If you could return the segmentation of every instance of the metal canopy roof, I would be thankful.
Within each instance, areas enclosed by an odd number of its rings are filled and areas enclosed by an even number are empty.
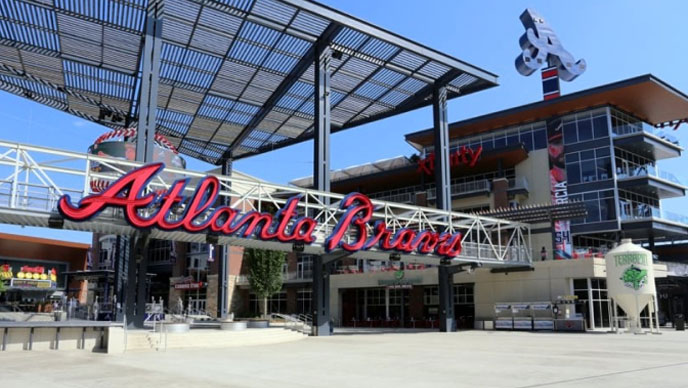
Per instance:
[[[495,86],[497,79],[495,75],[320,4],[304,0],[151,0],[163,5],[162,49],[157,107],[157,131],[166,135],[182,153],[216,164],[231,150],[233,158],[241,158],[312,138],[314,106],[314,54],[316,41],[328,43],[335,53],[331,62],[331,119],[333,132],[428,105],[434,84],[446,84],[450,98]],[[0,0],[0,88],[92,121],[112,127],[136,125],[144,28],[149,0]]]

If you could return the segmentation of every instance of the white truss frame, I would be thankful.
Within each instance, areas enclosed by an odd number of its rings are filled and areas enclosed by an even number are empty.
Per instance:
[[[143,164],[137,162],[24,144],[0,141],[0,222],[32,226],[48,226],[48,219],[56,214],[56,204],[61,195],[69,194],[73,202],[91,194],[90,180],[113,181],[128,171]],[[392,231],[404,228],[463,234],[463,250],[454,262],[474,262],[489,266],[516,266],[529,265],[532,260],[529,225],[500,219],[439,210],[430,208],[373,200],[376,209],[368,229],[372,234],[374,221],[383,220]],[[344,195],[213,174],[220,180],[220,196],[228,198],[231,206],[243,212],[252,210],[265,211],[282,207],[290,196],[301,194],[302,198],[298,205],[299,213],[312,216],[318,223],[314,234],[316,241],[305,248],[307,253],[324,253],[324,243],[344,211],[338,207]],[[78,223],[65,220],[63,228],[101,233],[135,234],[137,230],[126,224],[119,210],[108,210],[90,221]],[[230,236],[220,236],[218,243],[284,250],[291,250],[291,244]],[[152,237],[180,241],[205,242],[205,235],[178,231],[168,232],[152,230]],[[169,168],[163,170],[178,179],[187,177],[193,179],[186,189],[188,194],[197,186],[193,183],[209,173]],[[388,260],[390,252],[373,248],[369,250],[356,252],[351,257],[380,260]],[[402,261],[438,264],[440,259],[437,255],[401,254]],[[149,187],[153,190],[168,188],[173,180],[165,181],[159,173]],[[107,167],[107,171],[90,171],[94,163]]]

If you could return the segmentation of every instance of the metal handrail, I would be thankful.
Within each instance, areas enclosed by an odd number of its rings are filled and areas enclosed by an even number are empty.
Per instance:
[[[276,317],[285,321],[285,328],[289,328],[300,332],[304,334],[309,334],[312,327],[310,319],[302,314],[296,315],[290,315],[278,313],[271,313],[271,317]]]

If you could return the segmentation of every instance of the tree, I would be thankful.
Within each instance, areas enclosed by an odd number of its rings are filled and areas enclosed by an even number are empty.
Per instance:
[[[251,290],[255,293],[257,297],[263,299],[264,308],[263,312],[267,317],[268,311],[267,301],[268,297],[280,291],[282,287],[282,268],[287,254],[283,252],[251,248],[247,248],[244,253],[248,265],[249,273],[248,279]]]

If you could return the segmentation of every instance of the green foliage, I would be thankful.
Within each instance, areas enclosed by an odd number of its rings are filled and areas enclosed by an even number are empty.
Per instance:
[[[255,293],[258,298],[266,298],[280,291],[282,287],[282,267],[287,255],[283,252],[251,248],[247,248],[244,252],[244,256],[248,264],[249,274],[248,278],[251,290]]]

